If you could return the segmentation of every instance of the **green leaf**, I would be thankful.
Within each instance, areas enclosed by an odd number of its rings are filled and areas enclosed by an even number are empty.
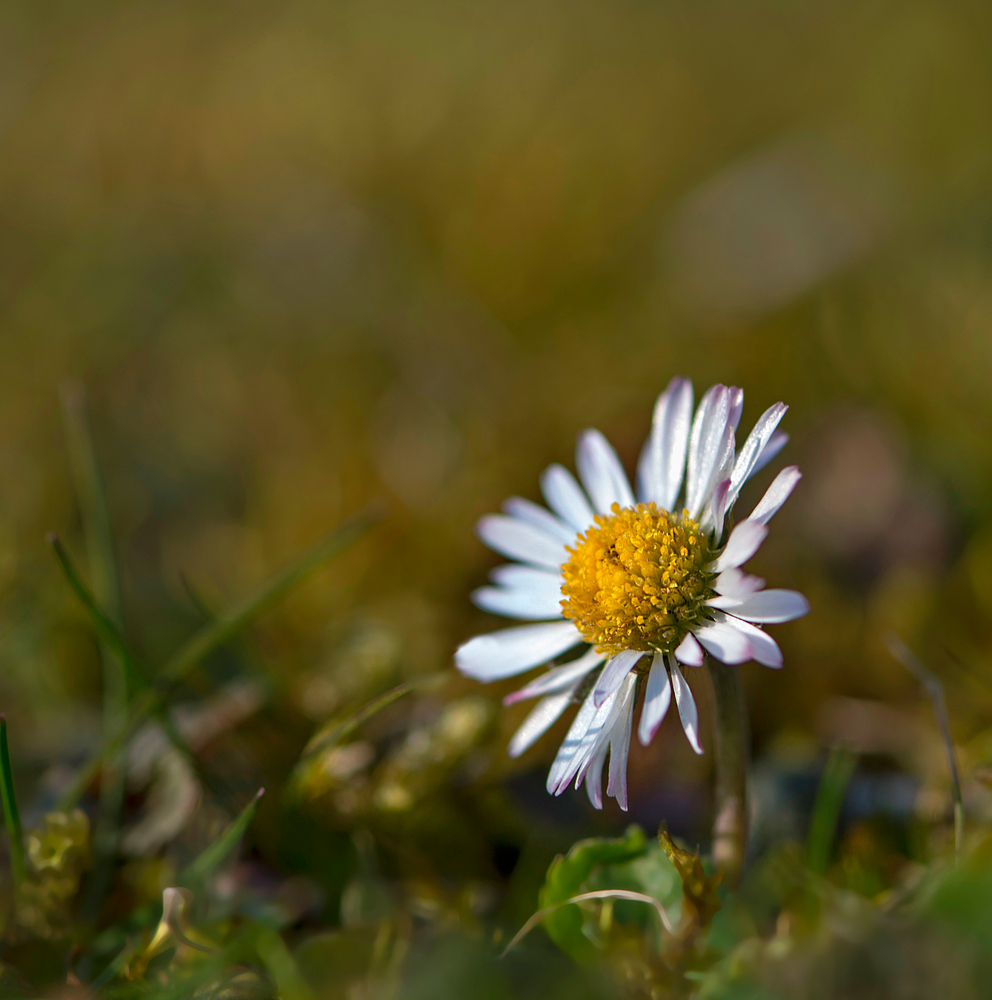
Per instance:
[[[4,715],[0,715],[0,789],[5,825],[10,843],[11,863],[15,886],[21,885],[26,875],[23,834],[15,794],[7,737],[7,723]]]
[[[261,787],[252,800],[242,811],[230,826],[190,864],[181,877],[180,883],[186,885],[203,882],[208,876],[214,872],[237,846],[259,810],[265,789]]]
[[[594,838],[575,843],[566,856],[558,856],[551,864],[539,896],[539,905],[542,910],[562,903],[580,894],[595,868],[609,863],[629,861],[644,854],[647,849],[647,837],[638,826],[631,826],[622,838]],[[578,905],[567,905],[551,913],[545,918],[544,925],[551,939],[575,961],[585,964],[590,962],[596,957],[596,947],[583,931],[584,915]]]

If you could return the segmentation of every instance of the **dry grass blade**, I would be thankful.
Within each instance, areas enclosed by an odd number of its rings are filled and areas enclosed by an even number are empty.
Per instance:
[[[952,790],[954,823],[955,857],[959,858],[963,840],[964,824],[964,809],[960,778],[950,727],[943,686],[940,681],[897,635],[891,634],[886,640],[889,651],[921,684],[931,700],[948,759]]]
[[[654,897],[634,891],[617,889],[613,890],[600,890],[580,894],[538,911],[528,920],[507,945],[500,957],[505,957],[523,938],[549,915],[564,906],[588,900],[613,898],[629,900],[647,903],[653,907],[667,932],[674,936],[675,930],[662,904]]]

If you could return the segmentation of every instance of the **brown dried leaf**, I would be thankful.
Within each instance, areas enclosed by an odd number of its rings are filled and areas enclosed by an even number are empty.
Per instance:
[[[665,826],[661,827],[658,836],[660,844],[682,880],[684,896],[683,910],[688,921],[702,929],[708,928],[714,916],[722,906],[717,891],[723,874],[720,870],[711,876],[707,875],[701,863],[698,850],[693,854],[678,847],[672,840]]]

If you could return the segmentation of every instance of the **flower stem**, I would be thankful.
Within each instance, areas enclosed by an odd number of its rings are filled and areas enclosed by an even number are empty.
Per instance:
[[[715,723],[716,779],[712,856],[715,864],[724,871],[725,884],[733,886],[739,881],[746,853],[748,826],[748,776],[750,736],[746,703],[737,667],[708,657],[708,665],[713,691],[716,717]]]

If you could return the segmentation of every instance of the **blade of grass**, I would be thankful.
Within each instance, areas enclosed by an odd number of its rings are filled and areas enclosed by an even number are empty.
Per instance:
[[[88,418],[85,393],[81,383],[63,383],[60,394],[69,461],[84,532],[93,597],[87,608],[91,617],[99,610],[114,627],[114,636],[99,628],[103,699],[103,736],[107,739],[126,719],[130,694],[138,682],[136,666],[123,641],[114,641],[123,632],[123,615],[116,549],[105,487]],[[81,910],[83,920],[95,919],[108,888],[118,845],[120,821],[125,795],[125,769],[119,757],[113,756],[104,760],[98,808],[93,831],[94,862]]]
[[[87,612],[101,642],[118,657],[128,673],[129,677],[140,678],[141,674],[136,662],[131,654],[117,625],[100,607],[84,583],[65,547],[55,532],[50,532],[47,537],[67,581]]]
[[[95,605],[101,609],[117,631],[123,630],[123,613],[116,550],[105,488],[87,415],[84,390],[77,382],[63,385],[60,394],[70,464],[85,536]],[[134,665],[120,644],[110,643],[108,661],[115,655],[120,662],[111,662],[104,676],[105,694],[112,703],[109,707],[111,714],[118,713],[118,723],[126,710],[128,672]]]
[[[170,687],[182,678],[252,621],[271,607],[314,572],[360,538],[385,515],[377,503],[366,508],[347,520],[272,579],[250,598],[197,631],[166,664],[156,687],[147,689],[133,701],[127,719],[81,770],[61,798],[59,808],[66,812],[73,807],[97,774],[106,755],[113,753],[126,742],[148,714],[163,700]]]
[[[239,843],[258,812],[265,792],[265,788],[260,788],[252,800],[225,831],[196,858],[185,870],[180,878],[180,883],[201,883],[214,872]]]
[[[267,687],[272,681],[264,664],[265,659],[258,649],[253,649],[249,638],[243,633],[232,638],[225,646],[225,655],[230,658],[234,670],[240,675],[251,678],[256,678]],[[185,574],[180,574],[180,583],[192,607],[200,619],[198,628],[217,620],[218,612],[214,604],[205,598],[202,593]],[[206,675],[197,676],[195,671],[188,676],[187,685],[197,693],[201,693],[200,688],[212,688],[212,683]]]
[[[266,927],[260,931],[256,940],[256,950],[268,972],[275,981],[282,1000],[316,1000],[315,994],[301,974],[293,957],[279,933],[273,929]]]
[[[23,834],[15,794],[7,737],[7,724],[5,716],[0,713],[0,790],[5,823],[10,845],[11,865],[14,879],[15,889],[23,882],[26,874]]]
[[[62,386],[60,393],[70,464],[85,531],[94,591],[100,603],[107,611],[112,620],[119,624],[122,618],[120,588],[114,539],[104,485],[87,416],[84,390],[79,383],[68,383]]]
[[[122,636],[108,616],[103,613],[83,581],[62,542],[55,533],[50,533],[48,538],[67,580],[87,611],[96,630],[105,643],[115,649],[123,660],[130,664],[130,673],[136,677],[142,677],[141,671]],[[156,715],[166,734],[175,747],[195,765],[195,756],[165,711],[155,711],[162,708],[162,700],[141,702],[148,705],[148,712]],[[123,723],[119,721],[116,728],[110,731],[110,737],[114,737]],[[142,687],[147,687],[143,679],[139,682]]]
[[[825,766],[814,805],[807,842],[807,860],[810,870],[819,876],[826,873],[829,863],[840,814],[847,788],[856,766],[857,756],[849,748],[835,747],[830,753]]]
[[[127,942],[113,959],[109,962],[101,973],[87,988],[87,995],[95,996],[119,974],[128,960],[135,955],[135,949],[131,943]]]
[[[674,936],[675,930],[666,911],[659,900],[651,896],[630,890],[608,889],[583,893],[559,902],[540,910],[531,916],[507,945],[499,957],[504,958],[523,938],[549,915],[565,906],[588,900],[608,900],[617,899],[637,901],[646,903],[653,907],[666,931]]]
[[[369,702],[352,715],[328,732],[320,733],[308,744],[301,755],[301,760],[305,760],[324,750],[345,740],[372,717],[412,691],[445,681],[451,676],[448,672],[441,671],[402,683]]]
[[[892,634],[887,637],[887,645],[890,652],[921,684],[931,701],[949,764],[953,806],[955,858],[960,858],[964,829],[964,808],[960,778],[946,705],[943,686],[939,680],[897,635]]]
[[[227,642],[253,620],[276,604],[314,572],[360,538],[385,515],[376,503],[346,521],[240,604],[203,626],[173,655],[162,670],[162,678],[172,682],[182,679],[194,667]]]

